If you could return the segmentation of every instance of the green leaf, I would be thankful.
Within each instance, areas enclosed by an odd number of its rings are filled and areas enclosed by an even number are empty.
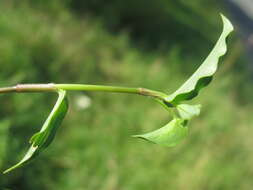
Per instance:
[[[141,138],[142,139],[161,145],[165,146],[172,147],[178,144],[179,143],[187,136],[188,132],[188,128],[186,125],[186,120],[178,118],[173,119],[173,120],[163,127],[159,129],[152,132],[140,135],[134,135],[133,137]]]
[[[226,16],[221,15],[223,23],[223,31],[220,37],[215,46],[209,55],[203,63],[189,79],[178,89],[173,93],[166,98],[166,101],[171,104],[175,106],[181,102],[187,100],[189,100],[197,96],[200,90],[211,82],[213,76],[217,69],[218,65],[219,58],[225,54],[227,50],[226,41],[227,36],[233,31],[233,27],[229,20],[225,17]]]
[[[3,173],[7,173],[17,168],[22,166],[29,161],[40,154],[44,149],[50,145],[54,138],[58,128],[62,122],[67,112],[68,108],[68,104],[66,95],[66,91],[60,90],[58,93],[59,95],[56,103],[48,117],[42,127],[40,131],[34,135],[32,137],[30,140],[31,146],[28,151],[24,157],[20,162],[8,169],[3,172]]]
[[[176,107],[177,109],[179,114],[182,119],[189,120],[193,118],[194,116],[198,116],[200,113],[201,105],[192,105],[184,104],[180,104]]]

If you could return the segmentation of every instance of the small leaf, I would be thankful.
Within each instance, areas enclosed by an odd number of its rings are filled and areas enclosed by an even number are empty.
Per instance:
[[[59,95],[56,103],[48,117],[43,125],[41,131],[32,136],[31,140],[30,138],[30,143],[32,144],[28,151],[22,160],[18,163],[12,167],[4,171],[3,173],[7,173],[17,168],[22,166],[29,161],[40,154],[46,147],[50,145],[54,138],[58,128],[62,122],[67,112],[68,108],[68,104],[66,95],[66,91],[60,90],[58,93]]]
[[[233,31],[233,27],[229,20],[225,17],[226,16],[221,15],[223,23],[223,31],[220,37],[215,46],[209,55],[203,63],[191,77],[178,89],[173,93],[166,98],[166,101],[171,104],[176,105],[185,100],[189,100],[192,99],[197,96],[200,90],[211,82],[213,76],[217,69],[218,65],[219,58],[225,54],[227,50],[226,41],[227,36]]]
[[[187,136],[188,132],[188,128],[186,125],[186,121],[182,119],[176,118],[163,127],[159,129],[152,132],[141,135],[134,135],[133,137],[141,138],[148,141],[161,145],[165,146],[172,147],[178,144],[179,143]]]
[[[194,116],[198,116],[200,113],[201,105],[192,105],[184,104],[180,104],[176,107],[177,109],[179,114],[182,119],[189,120],[193,118]]]

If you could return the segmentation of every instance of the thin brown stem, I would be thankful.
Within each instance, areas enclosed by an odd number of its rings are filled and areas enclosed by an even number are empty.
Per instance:
[[[57,91],[57,89],[52,82],[48,84],[19,84],[15,86],[7,87],[0,88],[0,93],[17,93],[34,92],[52,92]]]

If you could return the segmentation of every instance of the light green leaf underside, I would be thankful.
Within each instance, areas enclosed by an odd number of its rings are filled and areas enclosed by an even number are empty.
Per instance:
[[[163,127],[159,129],[152,132],[140,135],[136,135],[132,136],[135,137],[143,139],[154,143],[157,144],[165,146],[172,147],[178,144],[179,143],[187,136],[188,132],[188,127],[184,126],[186,125],[185,120],[177,118],[173,119],[173,120]]]
[[[197,96],[200,90],[211,82],[213,76],[216,71],[218,66],[219,58],[225,54],[227,50],[226,39],[229,34],[233,31],[233,27],[229,20],[225,17],[226,16],[221,15],[223,23],[223,30],[221,35],[215,46],[209,55],[203,63],[189,79],[178,89],[173,93],[166,98],[166,102],[167,101],[175,106],[181,102],[187,100],[189,100]]]
[[[189,120],[196,116],[198,116],[200,114],[201,106],[202,105],[194,105],[182,104],[178,104],[180,105],[176,105],[178,106],[176,107],[180,116],[180,118],[187,120]]]
[[[59,95],[56,103],[48,117],[42,127],[40,131],[32,136],[30,140],[31,146],[28,151],[24,157],[20,162],[8,169],[3,172],[3,173],[7,173],[17,168],[22,166],[29,161],[40,154],[46,147],[50,145],[54,138],[58,128],[62,122],[67,112],[68,108],[68,104],[66,95],[66,91],[60,90],[58,93]]]

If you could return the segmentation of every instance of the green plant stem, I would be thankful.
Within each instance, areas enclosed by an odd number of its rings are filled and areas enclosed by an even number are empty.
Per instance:
[[[77,91],[100,91],[105,92],[120,93],[124,93],[137,94],[141,95],[154,97],[163,99],[163,98],[167,96],[167,95],[161,92],[148,89],[144,88],[135,88],[123,87],[111,86],[97,85],[93,85],[75,84],[55,84],[56,88],[64,90]]]
[[[9,93],[14,92],[18,93],[33,92],[55,92],[61,89],[61,90],[72,91],[97,91],[104,92],[119,93],[140,94],[138,95],[148,96],[162,100],[164,100],[167,95],[161,92],[148,89],[144,88],[136,88],[122,87],[112,86],[96,85],[76,84],[56,84],[50,83],[48,84],[19,84],[15,86],[10,87],[6,87],[0,88],[0,93]]]

